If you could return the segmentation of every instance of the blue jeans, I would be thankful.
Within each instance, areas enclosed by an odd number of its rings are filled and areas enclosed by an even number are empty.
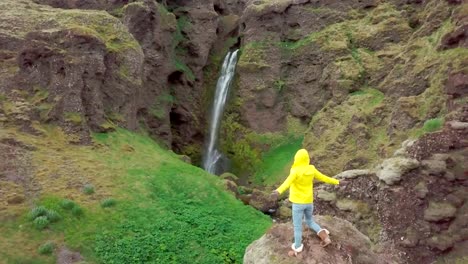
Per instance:
[[[312,215],[313,213],[313,203],[307,204],[300,204],[292,203],[292,215],[294,230],[294,240],[295,248],[299,248],[302,243],[302,221],[304,214],[306,221],[307,225],[317,233],[322,229],[314,220]]]

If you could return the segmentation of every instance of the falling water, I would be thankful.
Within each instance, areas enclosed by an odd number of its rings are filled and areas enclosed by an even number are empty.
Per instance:
[[[227,53],[223,63],[221,73],[216,86],[216,90],[214,98],[214,101],[211,113],[209,136],[206,141],[206,147],[203,160],[203,168],[207,171],[214,174],[219,173],[220,162],[222,161],[223,155],[217,148],[218,139],[220,123],[231,82],[234,76],[237,59],[238,50]]]

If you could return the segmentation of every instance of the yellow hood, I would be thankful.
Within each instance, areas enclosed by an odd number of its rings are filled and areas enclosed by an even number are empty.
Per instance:
[[[305,166],[309,165],[310,161],[309,155],[306,149],[301,149],[297,151],[294,158],[294,162],[292,166],[292,168],[296,168],[301,166]]]

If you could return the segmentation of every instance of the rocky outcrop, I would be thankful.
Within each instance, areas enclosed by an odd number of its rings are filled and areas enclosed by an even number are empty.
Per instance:
[[[350,222],[338,218],[326,216],[316,216],[315,219],[322,227],[330,230],[333,243],[325,249],[320,246],[320,241],[316,234],[308,230],[303,233],[303,237],[304,251],[297,257],[288,257],[288,252],[291,247],[291,240],[293,236],[292,224],[279,224],[274,226],[262,237],[250,245],[246,250],[244,257],[244,263],[248,264],[303,263],[351,263],[389,263],[392,259],[388,256],[382,256],[373,252],[371,241],[354,227]]]
[[[6,95],[4,106],[5,115],[13,122],[19,122],[25,125],[35,120],[60,124],[67,132],[79,134],[82,142],[88,139],[90,129],[94,131],[105,131],[111,128],[114,123],[130,129],[135,129],[137,125],[136,106],[138,92],[141,88],[141,75],[143,56],[141,48],[133,37],[118,20],[105,12],[95,11],[58,10],[24,1],[20,3],[13,1],[3,1],[0,9],[5,10],[0,22],[4,26],[0,48],[2,52],[9,55],[2,60],[2,67],[8,67],[9,71],[2,71],[2,83],[0,91]],[[8,105],[19,105],[21,101],[24,107],[8,107]],[[18,120],[20,111],[24,115]]]
[[[382,166],[388,169],[378,169],[376,174],[367,172],[355,177],[347,177],[349,184],[343,187],[321,186],[315,193],[317,194],[316,211],[321,214],[331,214],[348,220],[354,224],[358,229],[371,238],[374,243],[385,244],[391,241],[396,243],[395,250],[405,252],[406,257],[401,259],[400,263],[428,263],[443,255],[452,262],[467,255],[451,253],[457,245],[468,238],[466,219],[467,190],[467,158],[466,147],[462,141],[458,140],[451,141],[450,148],[431,148],[448,135],[453,135],[457,130],[450,126],[446,126],[442,131],[423,136],[419,140],[403,142],[401,149],[395,152],[394,157],[383,161]],[[384,177],[390,170],[392,175],[399,175],[397,182]],[[354,171],[339,173],[339,177],[358,174]]]

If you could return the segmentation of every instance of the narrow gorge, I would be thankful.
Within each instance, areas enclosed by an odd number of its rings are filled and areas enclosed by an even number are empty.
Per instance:
[[[468,259],[468,101],[468,4],[459,0],[24,0],[0,0],[0,263],[404,263],[466,263]],[[278,201],[270,195],[288,175],[297,149],[306,148],[314,165],[326,175],[349,182],[346,186],[315,185],[315,213],[318,222],[330,230],[333,244],[324,250],[311,232],[304,234],[305,251],[301,258],[287,257],[292,235],[291,204],[285,195]]]

